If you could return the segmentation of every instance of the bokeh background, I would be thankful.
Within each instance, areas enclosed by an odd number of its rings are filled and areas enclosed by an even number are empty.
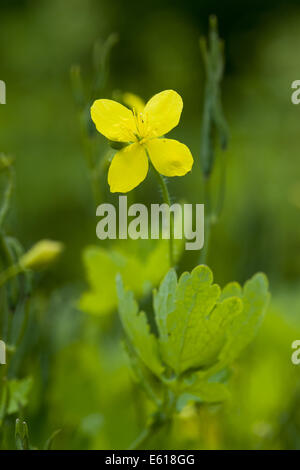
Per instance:
[[[225,0],[129,2],[101,0],[0,0],[0,78],[7,84],[7,104],[0,106],[0,151],[16,157],[16,186],[8,230],[19,238],[26,248],[43,237],[64,241],[65,252],[56,267],[38,278],[34,303],[34,314],[24,341],[19,376],[32,375],[33,382],[28,405],[24,410],[33,443],[40,447],[54,429],[63,429],[55,444],[56,448],[79,449],[126,448],[139,432],[149,407],[142,394],[132,382],[120,343],[122,333],[115,311],[103,318],[83,312],[78,307],[78,299],[87,286],[82,253],[86,246],[100,244],[95,235],[96,217],[88,170],[84,158],[77,110],[70,81],[70,66],[80,64],[87,92],[93,78],[92,61],[93,45],[97,39],[101,45],[112,32],[120,37],[110,56],[110,72],[103,96],[112,97],[117,91],[137,93],[146,100],[158,91],[173,88],[183,96],[184,109],[180,123],[171,135],[189,146],[196,161],[192,173],[183,178],[175,178],[169,185],[173,197],[191,202],[203,202],[203,186],[199,156],[204,84],[204,75],[199,46],[199,35],[207,34],[209,14],[214,13],[218,16],[220,35],[225,41],[226,65],[223,86],[223,103],[230,130],[230,144],[226,153],[227,169],[227,186],[223,213],[213,232],[208,255],[208,263],[221,286],[232,280],[243,282],[257,271],[265,271],[270,281],[272,299],[266,319],[255,341],[235,366],[231,382],[232,398],[225,406],[186,410],[176,420],[171,437],[160,436],[159,448],[300,448],[300,368],[291,363],[291,342],[300,337],[300,224],[299,107],[291,103],[291,83],[300,77],[300,1],[245,1]],[[136,191],[135,200],[148,203],[160,195],[150,176]],[[181,269],[190,269],[198,263],[198,253],[189,252],[181,261]],[[114,200],[104,179],[101,184],[102,200]],[[105,153],[106,143],[97,135],[98,148]],[[219,154],[213,183],[217,185]],[[14,446],[8,432],[7,446]]]

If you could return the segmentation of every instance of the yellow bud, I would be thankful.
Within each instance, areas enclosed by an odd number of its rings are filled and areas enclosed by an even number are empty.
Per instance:
[[[8,168],[12,166],[13,162],[13,158],[9,156],[3,155],[5,154],[0,154],[0,171],[6,170]]]
[[[125,105],[129,106],[130,107],[128,108],[135,109],[137,113],[140,113],[144,111],[145,105],[144,101],[139,96],[132,93],[126,92],[122,94],[122,100]]]
[[[32,248],[21,257],[19,261],[20,266],[24,269],[31,269],[36,270],[43,269],[56,260],[61,253],[63,249],[63,244],[60,242],[49,240],[41,240],[35,244]]]

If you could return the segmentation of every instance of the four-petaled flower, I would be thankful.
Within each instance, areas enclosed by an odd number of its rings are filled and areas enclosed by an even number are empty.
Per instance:
[[[167,90],[153,96],[147,103],[143,110],[132,109],[133,111],[113,100],[101,99],[95,101],[91,108],[91,116],[98,131],[111,141],[129,144],[115,154],[110,166],[108,174],[108,181],[111,192],[119,192],[126,193],[140,184],[146,177],[149,165],[148,158],[159,173],[165,176],[182,176],[191,170],[193,163],[193,158],[189,149],[183,144],[173,139],[159,138],[168,132],[178,124],[182,110],[183,103],[179,94],[172,90]]]

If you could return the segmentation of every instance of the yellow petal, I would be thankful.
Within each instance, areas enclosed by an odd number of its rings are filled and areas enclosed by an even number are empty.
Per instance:
[[[183,106],[182,98],[178,93],[172,90],[167,90],[153,96],[147,103],[144,110],[144,119],[147,125],[149,136],[154,137],[158,137],[164,135],[176,126],[179,122]]]
[[[128,146],[116,153],[111,163],[108,174],[108,184],[109,182],[111,192],[120,192],[125,193],[131,190],[140,184],[146,177],[148,170],[148,159],[145,150],[141,145],[136,143]]]
[[[135,135],[136,129],[135,120],[132,111],[127,108],[116,101],[104,99],[101,99],[94,102],[91,108],[91,115],[92,119],[95,124],[98,131],[110,140],[120,142],[129,142],[136,141]]]
[[[137,113],[139,113],[143,112],[145,105],[144,101],[139,96],[132,93],[127,92],[122,95],[122,100],[126,106],[127,105],[129,108],[134,109],[135,109]]]
[[[188,147],[178,141],[170,139],[154,139],[147,142],[146,147],[150,158],[154,166],[159,173],[165,176],[182,176],[191,170],[193,163],[193,158]]]

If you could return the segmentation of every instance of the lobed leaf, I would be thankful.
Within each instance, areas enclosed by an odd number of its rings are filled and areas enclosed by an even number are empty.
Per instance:
[[[124,290],[123,283],[120,275],[118,275],[116,280],[117,284],[117,290],[119,302],[119,312],[122,324],[126,334],[136,353],[144,364],[156,375],[160,376],[163,371],[163,367],[159,357],[158,344],[157,340],[150,330],[145,313],[139,311],[137,303],[132,292]]]
[[[213,278],[211,270],[205,265],[194,268],[191,274],[187,273],[182,274],[176,286],[174,274],[170,273],[166,276],[160,287],[159,292],[155,294],[154,305],[155,314],[160,334],[161,353],[164,360],[178,375],[187,370],[210,366],[216,359],[226,340],[226,328],[232,319],[242,311],[242,302],[237,296],[218,302],[221,291],[218,285],[212,284]]]
[[[268,289],[268,281],[266,276],[262,273],[258,273],[245,283],[243,291],[239,290],[236,284],[231,284],[225,288],[223,292],[227,295],[228,292],[232,293],[233,288],[237,294],[239,292],[244,306],[241,315],[237,316],[232,323],[228,332],[228,338],[226,343],[219,356],[220,363],[223,365],[231,363],[252,340],[256,334],[258,329],[261,324],[264,317],[270,296]]]
[[[152,288],[158,284],[169,268],[169,263],[168,252],[166,249],[167,240],[161,240],[156,243],[155,247],[145,259],[143,259],[134,253],[124,253],[120,251],[109,250],[94,246],[87,247],[84,251],[83,257],[89,288],[81,297],[79,304],[80,309],[88,313],[98,315],[103,315],[111,313],[117,306],[118,302],[115,284],[116,274],[121,273],[125,287],[133,291],[138,298],[150,292]],[[182,240],[175,240],[177,251],[177,259],[182,249],[183,244]]]
[[[190,273],[184,273],[178,280],[174,269],[170,270],[162,281],[158,290],[154,291],[153,304],[158,333],[158,338],[151,334],[145,314],[139,311],[132,292],[125,292],[119,275],[117,282],[119,301],[119,310],[124,329],[137,358],[146,367],[139,379],[145,377],[146,368],[151,370],[177,397],[177,408],[190,400],[219,403],[228,397],[228,391],[223,382],[227,367],[253,339],[263,319],[269,297],[267,277],[260,273],[247,281],[243,289],[235,282],[228,284],[222,291],[218,285],[214,284],[211,269],[201,264]],[[163,376],[164,369],[163,363],[168,368]],[[138,365],[133,356],[133,364]]]

